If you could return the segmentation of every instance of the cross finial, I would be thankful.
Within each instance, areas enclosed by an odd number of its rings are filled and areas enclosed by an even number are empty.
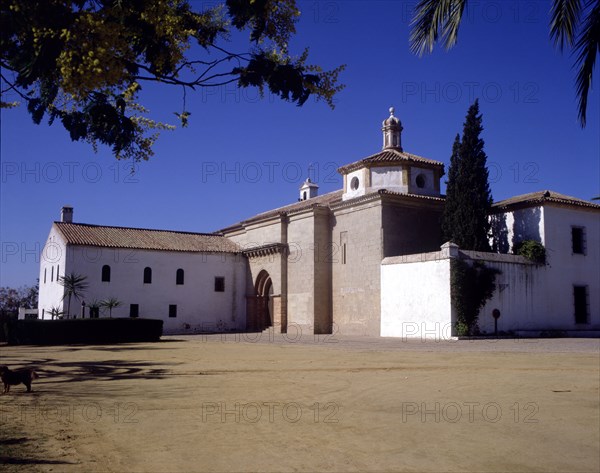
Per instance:
[[[311,171],[314,171],[314,167],[313,162],[310,162],[307,169],[307,181],[310,182]]]

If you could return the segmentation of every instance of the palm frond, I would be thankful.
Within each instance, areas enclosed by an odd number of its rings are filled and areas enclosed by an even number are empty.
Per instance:
[[[582,127],[586,126],[587,107],[589,90],[592,83],[592,79],[595,62],[597,56],[600,51],[600,0],[589,0],[586,4],[586,10],[585,19],[574,45],[574,52],[577,56],[574,66],[577,70],[576,83],[576,89],[579,105],[579,120]]]
[[[421,56],[426,53],[431,53],[436,42],[441,38],[444,47],[448,49],[455,45],[458,35],[458,31],[467,0],[420,0],[416,6],[414,16],[411,22],[410,48],[413,53]]]
[[[108,299],[100,301],[100,306],[106,308],[116,308],[121,306],[123,304],[118,299],[114,297],[113,297],[108,298]]]
[[[551,8],[550,36],[556,46],[563,50],[564,45],[571,46],[575,39],[577,28],[581,14],[582,4],[582,0],[554,0]]]

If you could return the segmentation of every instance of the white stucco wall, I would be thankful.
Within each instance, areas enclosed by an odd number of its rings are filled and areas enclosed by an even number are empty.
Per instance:
[[[496,278],[496,292],[479,313],[479,328],[483,333],[494,334],[493,309],[499,309],[498,331],[536,336],[545,331],[561,331],[571,335],[590,333],[597,334],[600,330],[600,212],[594,208],[546,203],[542,206],[524,208],[494,216],[496,241],[502,243],[498,249],[511,250],[515,242],[530,239],[544,243],[547,255],[547,265],[535,265],[518,256],[507,254],[462,252],[465,257],[483,260],[487,266],[498,269],[502,272]],[[439,322],[441,327],[453,320],[452,310],[432,296],[439,293],[442,301],[449,296],[450,273],[441,271],[438,261],[417,262],[421,259],[429,259],[432,253],[385,259],[382,265],[382,336],[423,337],[423,327]],[[587,290],[587,309],[588,321],[576,324],[574,286],[585,286]],[[585,254],[573,253],[572,227],[584,228]],[[445,338],[441,329],[434,337]],[[416,319],[418,331],[411,325]]]
[[[580,262],[576,263],[565,261],[561,264],[535,265],[518,256],[489,253],[461,252],[466,261],[482,260],[486,266],[502,271],[496,278],[496,290],[493,296],[480,311],[478,324],[482,333],[493,334],[495,329],[492,314],[494,309],[499,309],[498,331],[537,336],[544,331],[562,331],[573,335],[587,332],[596,334],[600,329],[600,283],[597,269]],[[450,302],[450,258],[435,257],[435,252],[384,259],[381,267],[382,281],[381,299],[382,303],[381,335],[406,338],[423,338],[448,339],[451,333],[449,328],[455,321],[454,311]],[[581,325],[575,322],[573,285],[587,285],[589,298],[589,322]],[[595,253],[591,252],[590,265],[594,262]]]
[[[244,258],[233,254],[217,253],[199,253],[119,249],[68,245],[66,253],[67,271],[87,276],[89,286],[84,295],[85,303],[115,297],[123,304],[112,311],[112,317],[129,317],[130,304],[139,304],[139,317],[163,319],[163,333],[185,333],[189,332],[245,329],[246,262]],[[40,308],[50,306],[54,292],[40,290]],[[215,277],[225,277],[225,292],[215,292]],[[111,269],[110,282],[102,282],[101,275],[103,265],[109,265]],[[144,267],[152,268],[152,284],[143,284]],[[71,314],[79,316],[81,312],[81,302],[71,300]],[[176,270],[184,269],[184,285],[176,285]],[[169,317],[169,305],[177,305],[177,315],[173,318]],[[108,312],[102,312],[100,316],[108,316]],[[89,318],[89,308],[85,315]]]
[[[411,167],[410,174],[410,181],[409,192],[414,194],[438,196],[439,192],[435,187],[435,175],[433,169],[415,167]],[[425,181],[424,187],[420,188],[417,184],[417,178],[420,174],[424,177]]]
[[[549,267],[548,276],[548,287],[553,300],[559,306],[554,309],[559,310],[574,324],[573,285],[579,285],[588,286],[590,325],[600,326],[600,211],[574,207],[570,208],[551,205],[545,205],[544,210],[544,223],[545,243]],[[574,254],[572,250],[572,226],[584,227],[586,241],[584,254]],[[586,325],[574,326],[578,329],[587,329]]]
[[[593,330],[600,327],[600,252],[600,213],[595,209],[576,206],[563,206],[551,203],[529,207],[492,216],[496,247],[501,252],[512,251],[514,243],[529,239],[541,242],[546,248],[547,266],[530,268],[497,266],[504,272],[497,279],[502,288],[484,308],[480,320],[482,330],[493,331],[493,321],[490,314],[494,307],[503,311],[499,323],[499,330],[528,330],[549,329],[575,331],[580,330]],[[575,324],[573,289],[575,285],[588,287],[589,322],[585,324]],[[572,230],[574,226],[584,228],[586,244],[585,254],[574,254],[572,250]]]
[[[545,207],[541,206],[535,206],[491,215],[490,220],[492,227],[493,236],[490,240],[490,244],[495,251],[502,253],[512,253],[515,244],[527,240],[533,240],[546,245],[545,232],[545,218],[544,220]]]
[[[366,178],[369,171],[367,168],[361,168],[348,174],[345,179],[346,185],[344,192],[342,196],[342,200],[346,200],[365,195],[366,191]],[[355,191],[352,188],[352,180],[355,176],[359,180],[358,187]]]
[[[422,256],[414,255],[385,258],[381,266],[381,337],[390,337],[413,338],[445,340],[451,338],[452,318],[450,291],[450,258],[441,258],[441,253],[427,253]]]
[[[59,276],[63,276],[70,271],[67,264],[67,253],[65,241],[53,224],[40,257],[40,266],[38,302],[39,318],[48,319],[52,318],[50,312],[53,307],[63,311],[63,300],[64,288],[59,283]]]
[[[399,166],[392,167],[374,167],[370,169],[371,177],[371,185],[370,189],[373,190],[386,189],[392,191],[404,193],[408,193],[408,185],[403,184],[402,175],[403,168]]]
[[[488,261],[484,261],[486,266],[497,269],[502,272],[496,276],[496,290],[493,296],[480,311],[478,323],[482,333],[493,334],[495,329],[492,313],[494,309],[498,309],[501,315],[498,321],[498,331],[502,332],[535,330],[540,331],[567,328],[566,320],[557,308],[558,301],[549,296],[548,275],[552,268],[543,265],[523,264],[515,262],[506,262]],[[505,255],[508,259],[512,255]]]

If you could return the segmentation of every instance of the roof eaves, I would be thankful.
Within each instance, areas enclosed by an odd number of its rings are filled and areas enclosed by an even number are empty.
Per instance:
[[[541,191],[532,193],[516,196],[492,204],[492,213],[496,213],[512,209],[523,208],[542,205],[546,203],[553,203],[561,205],[579,207],[600,210],[600,205],[580,199],[549,191]]]
[[[419,164],[428,167],[442,168],[442,172],[444,169],[444,163],[426,158],[406,152],[390,149],[384,150],[352,163],[339,167],[337,171],[341,174],[346,174],[362,167],[373,167],[390,165],[390,163],[407,162]],[[377,159],[389,154],[391,156],[395,156],[395,158]]]

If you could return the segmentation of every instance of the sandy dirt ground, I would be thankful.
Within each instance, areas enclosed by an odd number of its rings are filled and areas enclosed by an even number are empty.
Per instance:
[[[85,472],[349,472],[455,472],[600,472],[600,423],[599,408],[600,360],[598,340],[571,339],[434,342],[305,336],[293,342],[281,336],[264,336],[253,342],[254,335],[164,337],[160,343],[100,346],[0,347],[1,363],[14,367],[34,367],[40,376],[29,395],[23,385],[12,387],[10,394],[0,396],[2,471]]]

